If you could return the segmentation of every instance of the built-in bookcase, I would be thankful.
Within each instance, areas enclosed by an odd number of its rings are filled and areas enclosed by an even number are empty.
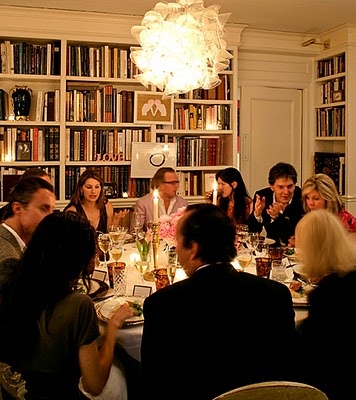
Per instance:
[[[130,45],[126,43],[112,43],[71,39],[67,36],[50,38],[13,37],[1,36],[0,41],[0,150],[1,164],[0,169],[2,185],[0,201],[5,201],[9,188],[28,167],[39,166],[50,174],[55,185],[59,208],[63,208],[72,194],[79,176],[85,168],[93,168],[103,176],[108,194],[115,207],[126,207],[135,203],[136,199],[149,191],[149,178],[131,178],[131,147],[133,142],[177,142],[177,170],[181,182],[180,193],[186,196],[197,196],[197,201],[202,201],[204,193],[208,189],[206,176],[229,165],[236,165],[237,137],[237,48],[230,49],[234,56],[229,69],[221,74],[221,84],[216,88],[209,90],[197,90],[174,99],[174,116],[172,125],[162,125],[134,123],[135,91],[147,90],[133,76],[139,72],[130,59]],[[15,120],[12,115],[11,90],[17,86],[31,88],[31,107],[28,120]],[[30,158],[22,159],[17,158],[17,149],[24,141],[31,146]]]

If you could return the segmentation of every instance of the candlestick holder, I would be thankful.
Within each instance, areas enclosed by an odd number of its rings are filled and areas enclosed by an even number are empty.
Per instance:
[[[154,269],[157,269],[158,267],[158,252],[160,239],[159,236],[159,224],[158,222],[156,223],[154,222],[151,224],[152,228],[152,239],[153,257],[153,261]]]

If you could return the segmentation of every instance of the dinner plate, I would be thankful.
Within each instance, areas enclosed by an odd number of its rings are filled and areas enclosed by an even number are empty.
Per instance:
[[[131,243],[133,240],[133,235],[129,233],[127,233],[125,237],[125,243]]]
[[[142,307],[145,298],[137,296],[117,296],[119,297],[114,297],[103,301],[99,303],[95,306],[98,318],[103,322],[107,322],[110,318],[114,308],[125,303],[126,300],[133,302],[138,301]],[[135,316],[131,317],[125,321],[125,325],[143,324],[144,320],[144,316],[143,315],[139,316]]]
[[[108,291],[109,287],[107,283],[98,279],[90,278],[89,281],[90,286],[88,292],[81,280],[79,280],[78,285],[78,291],[82,292],[94,299],[95,298],[100,295],[103,295]]]

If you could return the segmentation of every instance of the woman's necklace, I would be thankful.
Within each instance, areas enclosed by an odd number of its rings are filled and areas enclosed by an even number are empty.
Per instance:
[[[100,217],[100,210],[95,207],[94,209],[90,210],[89,210],[83,206],[84,211],[90,223],[95,227],[97,224],[97,222]]]

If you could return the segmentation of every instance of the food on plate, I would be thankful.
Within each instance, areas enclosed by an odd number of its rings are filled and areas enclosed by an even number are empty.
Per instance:
[[[290,247],[286,248],[286,249],[284,253],[287,256],[294,256],[295,254],[295,248],[291,247]]]
[[[129,306],[132,310],[134,314],[134,316],[142,316],[143,312],[142,303],[141,303],[137,300],[132,301],[126,300],[125,301]],[[120,308],[122,304],[120,304],[122,303],[118,304],[111,310],[111,314],[113,314]]]
[[[302,282],[296,281],[292,281],[289,286],[289,289],[291,293],[293,298],[300,298],[305,297],[305,294]]]

